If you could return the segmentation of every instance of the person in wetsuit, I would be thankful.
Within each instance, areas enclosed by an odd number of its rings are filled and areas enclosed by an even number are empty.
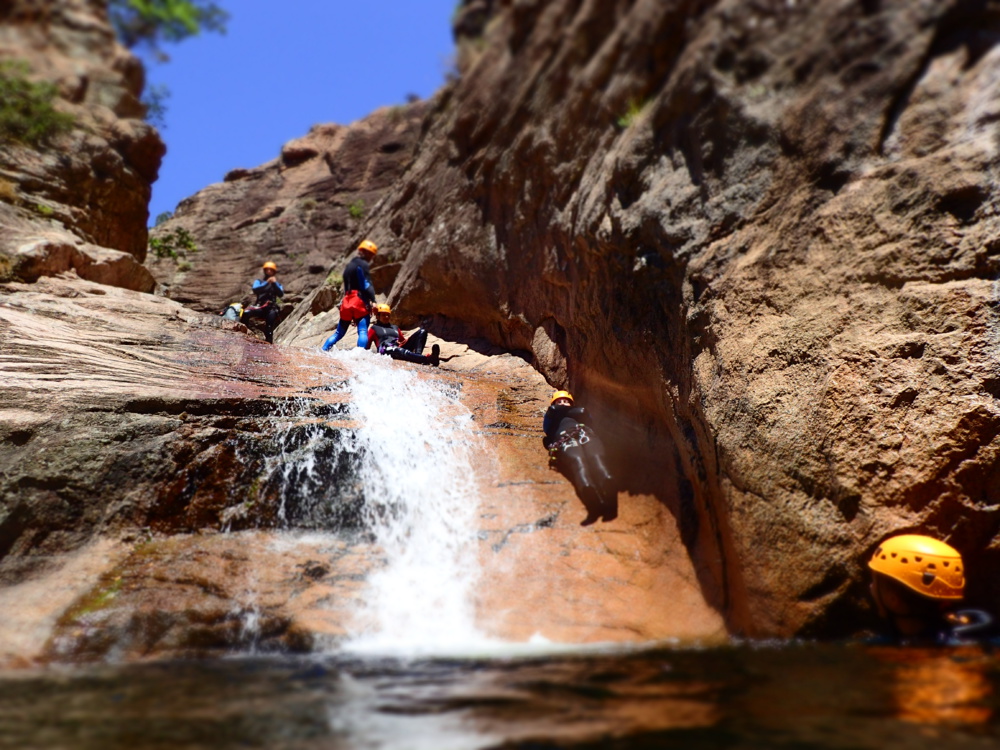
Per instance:
[[[388,354],[392,359],[434,366],[438,366],[440,351],[438,344],[433,344],[431,356],[423,354],[427,339],[427,331],[421,328],[408,338],[402,332],[399,327],[391,323],[391,307],[387,304],[380,304],[375,307],[376,322],[369,327],[368,336],[368,346],[373,346],[379,354]]]
[[[986,635],[992,624],[992,617],[980,609],[957,609],[964,596],[965,576],[964,564],[959,552],[947,544],[925,535],[903,534],[887,538],[877,548],[868,564],[872,574],[871,593],[879,615],[886,624],[891,638],[896,641],[948,645],[977,640]]]
[[[265,323],[265,338],[268,343],[273,343],[273,332],[279,312],[279,299],[284,296],[284,289],[277,277],[278,267],[273,261],[266,261],[262,267],[263,279],[255,279],[252,284],[252,291],[256,298],[252,305],[244,308],[240,316],[240,321],[246,325],[250,319],[263,319]]]
[[[360,243],[357,249],[358,255],[348,263],[343,272],[343,279],[345,295],[339,308],[340,320],[335,333],[325,340],[322,346],[322,351],[329,351],[345,334],[352,323],[358,326],[358,347],[367,348],[369,323],[372,307],[376,300],[374,287],[371,281],[369,264],[377,253],[377,247],[374,242],[366,239]]]
[[[601,519],[606,522],[616,519],[618,511],[617,490],[612,476],[607,467],[602,442],[588,422],[590,417],[584,407],[575,407],[572,394],[566,391],[558,391],[553,394],[543,422],[543,443],[548,450],[550,467],[558,470],[570,480],[587,511],[587,515],[580,525],[587,526]]]

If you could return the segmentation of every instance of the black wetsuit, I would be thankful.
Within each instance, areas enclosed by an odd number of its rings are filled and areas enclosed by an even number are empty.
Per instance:
[[[929,646],[954,646],[981,643],[988,643],[995,646],[1000,644],[996,624],[991,614],[983,610],[975,609],[962,609],[946,613],[928,622],[922,632],[913,635],[905,636],[900,633],[891,615],[888,621],[890,633],[876,639],[872,642],[904,645]]]
[[[252,285],[252,290],[256,298],[254,305],[245,308],[241,316],[241,321],[245,324],[252,318],[262,318],[265,322],[265,337],[267,342],[273,343],[273,330],[279,314],[278,299],[284,295],[283,286],[275,280],[267,278],[261,280],[255,280]]]
[[[603,444],[597,434],[588,424],[588,414],[583,407],[552,405],[546,412],[543,423],[544,436],[543,443],[550,452],[550,460],[554,461],[555,467],[569,479],[575,488],[588,513],[583,525],[595,522],[599,517],[608,522],[618,516],[617,492],[613,477],[607,467]]]
[[[426,330],[420,329],[407,339],[397,325],[376,322],[369,327],[368,343],[375,346],[379,353],[387,354],[394,359],[420,364],[436,365],[434,358],[422,354],[428,335]]]
[[[373,285],[371,281],[369,262],[360,257],[354,257],[346,266],[343,272],[344,291],[345,295],[354,290],[370,306],[374,304],[376,299]]]

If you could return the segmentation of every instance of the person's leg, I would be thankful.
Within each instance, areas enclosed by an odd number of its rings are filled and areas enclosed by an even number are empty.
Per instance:
[[[586,428],[581,439],[581,444],[585,457],[589,477],[593,479],[602,507],[602,514],[604,522],[616,519],[618,512],[618,504],[616,483],[607,465],[603,443],[593,430]]]
[[[430,357],[410,351],[403,347],[396,347],[386,352],[395,360],[399,360],[419,364],[428,365],[432,364]]]
[[[360,319],[357,324],[358,328],[358,341],[357,346],[361,348],[367,348],[368,342],[368,333],[370,317],[366,315],[366,316]]]
[[[587,511],[587,516],[580,524],[585,526],[596,522],[602,515],[604,510],[598,492],[589,475],[583,448],[579,445],[571,445],[560,450],[557,460],[557,467],[570,481],[573,485],[579,498]]]
[[[417,354],[422,354],[426,344],[428,334],[426,330],[420,329],[411,335],[402,348]]]
[[[250,327],[249,320],[256,319],[266,319],[267,310],[263,308],[257,309],[245,310],[240,318],[240,322]],[[266,331],[265,332],[265,336],[270,343],[270,339]]]
[[[273,343],[273,331],[280,311],[276,307],[272,307],[267,310],[265,321],[265,337],[268,343]]]
[[[338,324],[337,331],[326,340],[322,346],[322,351],[328,351],[345,335],[350,324],[350,321],[341,319]]]

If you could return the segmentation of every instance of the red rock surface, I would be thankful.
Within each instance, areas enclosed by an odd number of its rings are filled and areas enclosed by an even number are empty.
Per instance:
[[[863,560],[880,538],[897,529],[918,529],[948,539],[969,555],[971,599],[990,607],[999,593],[1000,405],[997,401],[998,287],[996,163],[997,19],[986,6],[959,2],[678,2],[598,0],[586,3],[465,3],[480,19],[462,31],[462,77],[448,89],[413,164],[372,216],[372,238],[395,249],[403,263],[387,298],[403,319],[446,321],[503,348],[528,351],[550,382],[576,391],[592,403],[619,450],[618,459],[645,469],[628,475],[674,510],[707,594],[735,631],[752,635],[833,634],[852,628],[865,599]]]
[[[188,269],[151,259],[150,266],[175,298],[211,311],[242,295],[264,255],[278,254],[290,292],[306,296],[278,330],[278,342],[315,346],[336,323],[337,277],[350,249],[365,235],[381,245],[375,283],[406,327],[424,321],[471,393],[468,403],[501,457],[484,499],[490,509],[482,552],[489,574],[480,603],[490,628],[517,639],[536,631],[571,640],[714,637],[721,627],[747,635],[844,634],[858,629],[866,609],[863,561],[878,540],[892,530],[917,529],[946,538],[967,555],[971,604],[993,608],[1000,593],[1000,421],[996,165],[997,19],[989,6],[957,0],[805,3],[614,0],[531,2],[469,0],[458,13],[460,77],[427,103],[379,113],[349,128],[321,125],[262,168],[236,170],[183,205],[161,232],[187,228],[201,247]],[[219,648],[243,637],[233,623],[246,583],[235,571],[251,559],[265,571],[258,602],[272,644],[300,648],[340,627],[332,600],[351,598],[337,572],[319,573],[312,549],[282,559],[266,551],[279,510],[267,452],[308,421],[348,431],[315,354],[262,344],[169,300],[105,285],[147,288],[126,259],[143,257],[145,198],[159,157],[153,131],[133,118],[140,77],[100,23],[99,3],[76,0],[53,12],[52,41],[30,24],[37,3],[6,4],[0,50],[41,49],[35,63],[56,76],[80,38],[95,86],[64,81],[65,105],[96,126],[55,144],[84,156],[64,164],[47,152],[3,150],[0,176],[13,185],[0,209],[0,278],[21,278],[0,288],[3,411],[0,462],[0,601],[35,606],[19,646],[60,658],[101,656],[120,646],[132,657]],[[620,524],[581,531],[569,486],[544,471],[536,424],[546,386],[509,365],[522,352],[552,384],[569,387],[592,408],[628,487]],[[70,573],[69,564],[101,576],[95,588]],[[309,405],[305,416],[281,408],[291,397]]]
[[[187,310],[173,301],[69,278],[6,286],[0,312],[5,357],[0,362],[0,438],[5,444],[0,470],[4,514],[0,520],[0,605],[19,614],[0,623],[0,665],[23,666],[48,660],[163,658],[250,648],[308,650],[342,639],[356,614],[365,575],[381,560],[369,541],[341,522],[317,525],[295,510],[285,477],[300,427],[322,424],[332,444],[337,430],[353,430],[336,384],[349,376],[349,369],[325,356],[295,348],[265,345],[218,318]],[[459,392],[485,442],[477,460],[481,477],[480,558],[484,574],[476,598],[478,624],[488,635],[521,643],[536,634],[557,642],[631,641],[670,638],[705,641],[724,637],[723,621],[705,601],[671,515],[651,496],[623,496],[621,519],[596,529],[578,526],[583,510],[567,480],[547,470],[539,423],[550,388],[522,359],[508,355],[486,356],[452,343],[446,371],[417,370]],[[322,485],[345,486],[331,501],[349,507],[353,482],[334,465],[322,477]]]

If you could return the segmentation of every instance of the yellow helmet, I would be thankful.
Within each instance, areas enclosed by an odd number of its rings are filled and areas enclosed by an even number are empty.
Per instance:
[[[389,305],[384,303],[375,305],[375,310],[376,314],[391,314],[391,309]]]
[[[947,544],[927,536],[906,534],[887,538],[876,550],[869,564],[870,569],[888,576],[920,594],[933,599],[962,599],[964,589],[964,566],[960,553]]]
[[[556,401],[557,399],[564,398],[568,399],[571,403],[574,403],[574,398],[570,392],[564,390],[560,390],[553,393],[550,400],[550,405]]]
[[[375,243],[365,238],[358,246],[358,251],[366,251],[372,253],[373,255],[376,254],[378,249]]]
[[[263,264],[262,269],[270,269],[276,271],[278,270],[276,263],[272,261],[268,261]]]

